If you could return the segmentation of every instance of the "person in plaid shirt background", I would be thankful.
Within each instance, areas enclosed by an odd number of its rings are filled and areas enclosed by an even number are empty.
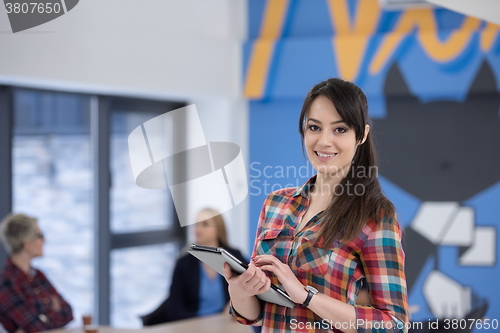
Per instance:
[[[7,216],[2,223],[2,240],[10,257],[0,277],[0,322],[8,332],[27,333],[43,331],[62,327],[69,323],[73,318],[71,306],[63,299],[42,272],[31,267],[31,259],[43,255],[43,249],[44,237],[37,224],[37,220],[22,214]]]
[[[240,275],[234,274],[226,264],[224,270],[231,298],[230,312],[242,324],[262,326],[262,332],[366,332],[406,332],[408,325],[408,305],[403,250],[401,244],[402,231],[396,217],[394,205],[383,195],[377,176],[376,156],[369,124],[367,100],[360,88],[350,82],[339,79],[330,79],[314,86],[305,99],[299,120],[299,130],[309,161],[318,173],[299,188],[288,188],[277,190],[268,196],[261,210],[252,261],[247,271]],[[268,291],[272,282],[284,289],[296,304],[294,309],[258,300],[255,295]],[[366,283],[372,306],[356,305],[356,299],[359,291]]]

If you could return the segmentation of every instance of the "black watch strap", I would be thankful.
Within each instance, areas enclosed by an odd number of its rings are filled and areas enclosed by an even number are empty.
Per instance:
[[[315,293],[311,292],[313,291],[308,290],[308,294],[306,299],[302,305],[303,307],[307,307],[309,304],[312,298],[315,294]]]

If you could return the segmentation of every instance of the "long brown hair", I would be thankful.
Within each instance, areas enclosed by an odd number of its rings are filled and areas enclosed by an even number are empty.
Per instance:
[[[396,213],[394,206],[385,196],[382,191],[377,177],[378,173],[375,148],[372,137],[372,131],[369,131],[365,142],[358,146],[349,170],[338,186],[344,189],[351,185],[352,190],[360,187],[364,190],[362,196],[345,190],[338,194],[334,190],[332,201],[324,212],[322,218],[322,226],[319,232],[318,239],[324,238],[324,244],[326,248],[335,240],[346,242],[355,238],[367,222],[372,219],[378,223],[382,215],[392,216]],[[318,84],[311,89],[304,101],[299,120],[299,131],[301,135],[302,145],[304,153],[304,140],[305,124],[312,102],[319,96],[324,96],[332,102],[344,122],[355,131],[357,143],[361,143],[365,133],[365,125],[370,123],[367,100],[362,90],[353,83],[336,78],[332,78]]]

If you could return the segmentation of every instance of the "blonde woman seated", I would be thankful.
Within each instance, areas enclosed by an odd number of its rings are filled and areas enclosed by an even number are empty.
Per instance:
[[[219,313],[224,311],[228,312],[228,304],[229,300],[228,285],[225,279],[214,270],[201,262],[196,258],[187,252],[177,260],[173,275],[168,299],[152,313],[141,318],[145,326]],[[197,220],[202,221],[195,224],[194,228],[196,244],[215,247],[223,247],[240,260],[246,264],[248,263],[239,251],[229,247],[224,220],[218,211],[208,208],[199,212]]]
[[[43,255],[44,236],[37,225],[37,219],[21,214],[16,215],[8,215],[2,222],[1,229],[2,241],[10,256],[3,271],[0,276],[0,322],[8,332],[25,333],[38,332],[63,327],[73,319],[71,307],[59,294],[42,272],[30,266],[32,259]]]

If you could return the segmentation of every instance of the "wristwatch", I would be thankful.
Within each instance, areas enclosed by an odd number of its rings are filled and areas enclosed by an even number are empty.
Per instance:
[[[309,304],[313,296],[318,293],[318,290],[311,286],[307,285],[303,288],[307,291],[308,291],[308,295],[306,299],[302,305],[303,307],[307,307]]]

